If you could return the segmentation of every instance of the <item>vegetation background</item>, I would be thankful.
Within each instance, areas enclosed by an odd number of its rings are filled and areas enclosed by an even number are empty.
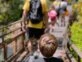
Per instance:
[[[22,12],[22,8],[25,0],[0,0],[0,25],[6,25],[15,21],[16,21],[21,18]],[[53,0],[47,0],[48,5],[50,5]]]
[[[22,12],[22,8],[24,1],[25,0],[0,0],[0,25],[6,25],[14,21],[17,21],[21,16]]]

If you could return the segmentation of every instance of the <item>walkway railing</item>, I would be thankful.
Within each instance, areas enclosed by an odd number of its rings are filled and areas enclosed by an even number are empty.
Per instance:
[[[76,45],[68,42],[68,45],[67,46],[74,59],[77,61],[75,62],[82,62],[82,52],[78,49]],[[72,58],[72,57],[71,56],[71,58]]]
[[[10,61],[16,62],[17,59],[24,50],[25,52],[25,44],[24,44],[26,40],[27,42],[26,38],[26,34],[25,36],[26,32],[26,27],[25,29],[26,25],[23,23],[25,22],[20,20],[16,22],[5,27],[2,27],[2,34],[0,36],[0,41],[1,39],[0,44],[0,61],[7,62],[12,62]],[[82,52],[79,52],[75,45],[73,44],[68,43],[68,48],[70,52],[71,52],[75,51],[77,58],[77,62],[81,62],[82,56]],[[26,54],[29,52],[25,53]]]
[[[22,22],[25,22],[20,20],[16,22],[5,27],[2,27],[2,33],[3,33],[0,37],[1,41],[0,46],[0,55],[2,55],[1,58],[2,56],[3,60],[1,59],[0,61],[5,61],[9,62],[10,61],[17,58],[19,54],[23,52],[24,50],[24,42],[26,41],[25,36],[26,29],[25,28],[25,24]],[[14,60],[14,61],[15,61],[16,60]]]

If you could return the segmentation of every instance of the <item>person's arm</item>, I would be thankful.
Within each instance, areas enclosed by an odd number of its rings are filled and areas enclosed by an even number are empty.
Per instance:
[[[49,33],[50,29],[49,25],[48,25],[45,30],[44,33]]]
[[[27,16],[29,9],[29,0],[26,0],[24,5],[23,8],[22,18],[25,22],[27,20]]]
[[[26,21],[27,19],[27,11],[23,10],[22,16],[22,20]]]
[[[23,8],[22,16],[21,20],[25,22],[22,23],[25,27],[26,30],[27,26],[26,26],[28,22],[27,17],[27,16],[29,9],[29,0],[25,0],[25,2]]]

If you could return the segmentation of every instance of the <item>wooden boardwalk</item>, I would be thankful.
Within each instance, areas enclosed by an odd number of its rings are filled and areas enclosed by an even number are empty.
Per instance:
[[[27,62],[28,57],[27,56],[29,55],[27,54],[28,52],[24,50],[23,53],[20,52],[23,50],[24,47],[24,45],[23,45],[24,41],[26,41],[26,39],[24,38],[19,37],[20,35],[26,35],[20,32],[24,32],[24,29],[21,29],[22,27],[25,27],[21,25],[21,23],[20,22],[18,24],[16,24],[17,27],[16,28],[12,28],[13,26],[10,26],[12,29],[8,29],[12,31],[12,33],[10,31],[11,35],[10,38],[12,39],[10,40],[11,42],[7,45],[5,44],[6,47],[4,47],[4,50],[7,47],[7,51],[4,51],[5,55],[4,55],[5,60],[7,60],[7,57],[10,57],[11,56],[11,59],[14,62],[22,62],[21,60],[25,59],[23,62]],[[60,19],[57,21],[58,22],[59,26],[57,24],[54,26],[54,31],[53,32],[50,32],[51,34],[54,34],[59,39],[59,41],[58,41],[60,45],[61,45],[62,42],[62,44],[65,43],[64,45],[66,45],[66,43],[65,42],[67,42],[67,39],[66,38],[67,38],[66,32],[67,33],[67,26],[68,26],[68,21],[65,22],[66,24],[65,26],[61,26],[61,22]],[[66,59],[68,57],[66,56],[66,51],[65,50],[64,47],[62,47],[62,46],[60,47],[60,46],[58,48],[55,54],[53,55],[54,57],[62,57],[62,59],[64,60],[64,62],[66,62],[65,60],[68,60]],[[21,38],[21,40],[17,40],[17,38],[19,39],[19,38]],[[15,54],[18,53],[18,52],[22,54],[19,55],[19,54]],[[41,57],[43,56],[41,54],[39,55]],[[26,56],[25,58],[21,58],[23,57]],[[13,32],[12,30],[14,30]],[[19,29],[19,28],[21,28]],[[16,35],[16,34],[18,34]],[[17,35],[19,35],[17,36]],[[22,41],[22,40],[24,40]],[[62,40],[60,41],[60,40]],[[20,47],[20,46],[22,46]],[[16,56],[16,55],[18,55]],[[68,20],[68,19],[67,19]],[[15,25],[15,24],[14,24]],[[14,26],[15,27],[15,26]],[[17,29],[17,30],[16,30]],[[65,41],[65,42],[64,41]],[[3,48],[3,47],[2,47]],[[36,51],[37,52],[37,51]],[[3,52],[2,52],[3,53]],[[40,52],[39,52],[40,53]],[[34,53],[35,54],[35,53]],[[18,56],[18,57],[17,56]],[[16,58],[17,57],[17,58]],[[12,59],[13,59],[13,60]],[[16,60],[16,61],[15,61]]]
[[[64,60],[64,62],[69,62],[69,60],[66,54],[66,51],[64,47],[66,47],[66,43],[67,43],[67,30],[68,30],[68,24],[70,23],[68,22],[68,18],[66,18],[66,20],[65,20],[65,26],[61,26],[61,21],[60,20],[57,20],[57,22],[59,25],[55,24],[55,26],[53,27],[54,29],[53,33],[52,31],[50,31],[51,34],[54,34],[57,38],[58,39],[58,42],[62,44],[59,44],[58,48],[57,48],[56,52],[54,53],[53,57],[59,57],[62,58]],[[38,56],[43,58],[42,54],[40,52],[38,49],[34,54],[39,56]],[[23,62],[28,62],[28,56],[27,55]],[[59,40],[61,40],[60,42]],[[62,45],[60,46],[60,45]]]
[[[28,52],[29,51],[24,48],[26,48],[25,44],[26,46],[25,42],[28,40],[28,36],[27,38],[28,34],[26,37],[27,32],[25,28],[25,25],[21,23],[23,23],[23,21],[18,21],[20,22],[17,22],[13,24],[11,24],[11,27],[9,24],[8,31],[9,29],[8,33],[1,36],[1,33],[0,36],[0,62],[3,62],[1,61],[6,62],[28,62],[29,56],[30,56]],[[54,57],[61,58],[65,61],[63,62],[76,62],[74,58],[71,58],[73,56],[70,56],[70,58],[68,56],[70,52],[70,47],[74,49],[77,55],[78,59],[77,61],[80,62],[82,61],[80,61],[82,57],[81,53],[77,51],[79,49],[76,49],[74,45],[72,45],[67,48],[67,44],[69,40],[68,37],[68,30],[69,20],[68,22],[69,18],[67,16],[65,19],[65,27],[63,24],[62,26],[60,25],[64,23],[61,23],[61,18],[57,20],[57,23],[59,24],[54,24],[56,25],[52,28],[55,30],[51,31],[53,30],[50,30],[50,33],[57,37],[58,43],[58,47],[56,51],[53,56]],[[33,51],[33,55],[37,55],[42,58],[44,58],[40,52],[38,48],[34,53]],[[3,41],[8,39],[5,38],[8,37],[7,35],[9,35],[9,40],[11,42],[7,43]],[[70,13],[70,6],[68,8]],[[69,59],[73,59],[71,61]]]

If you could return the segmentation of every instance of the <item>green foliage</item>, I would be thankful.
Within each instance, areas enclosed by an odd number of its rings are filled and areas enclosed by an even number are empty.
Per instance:
[[[21,17],[22,13],[22,9],[23,3],[25,0],[0,0],[0,25],[4,25],[3,24],[5,25],[10,23],[14,21],[16,21]],[[53,1],[54,0],[47,0],[48,6],[49,8],[50,6]]]
[[[72,42],[82,51],[82,23],[80,22],[74,22],[72,26],[71,27],[71,36],[72,34],[71,38]]]
[[[82,51],[82,2],[79,0],[78,2],[73,5],[73,11],[76,11],[77,15],[78,16],[76,16],[78,21],[73,23],[73,25],[71,27],[71,39],[72,41],[78,48],[79,49]]]
[[[0,1],[0,25],[3,24],[7,24],[11,22],[16,21],[21,17],[22,12],[22,8],[23,2],[25,0],[3,0],[5,1],[1,0]]]

